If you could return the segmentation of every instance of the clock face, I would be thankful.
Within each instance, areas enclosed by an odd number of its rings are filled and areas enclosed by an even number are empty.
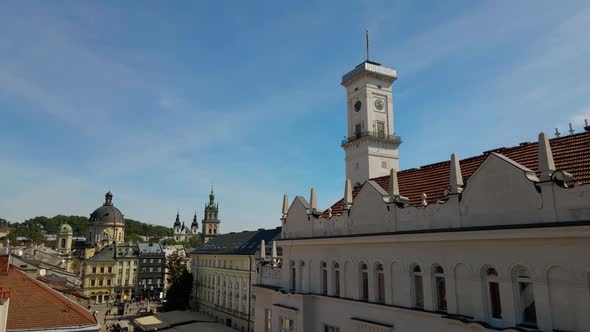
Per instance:
[[[359,112],[362,106],[362,104],[360,100],[357,100],[354,105],[354,110],[357,112]]]
[[[383,99],[376,99],[374,103],[376,109],[380,111],[384,109],[384,107],[385,103],[384,103]]]

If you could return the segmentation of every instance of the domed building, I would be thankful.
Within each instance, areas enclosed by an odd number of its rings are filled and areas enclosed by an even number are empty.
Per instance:
[[[124,216],[119,209],[112,204],[113,195],[110,191],[105,194],[105,201],[103,205],[95,210],[89,217],[89,221],[88,234],[86,242],[92,244],[108,245],[114,242],[124,242],[124,226],[125,228]]]

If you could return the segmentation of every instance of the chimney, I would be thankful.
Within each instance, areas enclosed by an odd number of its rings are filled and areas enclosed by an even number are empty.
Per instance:
[[[450,183],[451,189],[450,194],[458,194],[462,192],[463,188],[462,188],[464,184],[461,171],[460,164],[456,154],[454,152],[451,156],[450,169]]]
[[[584,119],[584,130],[586,131],[590,131],[590,126],[588,122],[588,119]]]
[[[538,153],[538,168],[541,173],[540,180],[543,181],[549,181],[551,178],[551,176],[556,169],[554,162],[552,153],[549,141],[546,134],[542,132],[539,134]]]
[[[558,129],[559,128],[555,128],[555,135],[558,139],[559,138],[561,134]]]
[[[316,191],[314,187],[311,188],[310,199],[311,209],[315,211],[316,209],[317,211],[317,204]]]
[[[393,167],[390,171],[389,186],[389,196],[392,197],[400,196],[398,180],[397,176],[397,172]]]
[[[569,123],[569,131],[570,135],[574,134],[575,131],[574,130],[572,126],[572,123]]]
[[[345,183],[344,203],[344,209],[349,209],[352,205],[353,201],[352,190],[352,185],[350,179],[347,179]]]

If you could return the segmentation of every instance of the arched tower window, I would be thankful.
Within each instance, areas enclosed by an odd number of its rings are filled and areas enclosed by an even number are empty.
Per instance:
[[[445,274],[444,270],[440,265],[436,265],[433,270],[433,276],[435,295],[435,302],[437,311],[447,312],[446,286]]]
[[[488,301],[488,311],[489,317],[493,320],[502,320],[502,310],[501,306],[499,285],[498,274],[495,268],[491,267],[485,268],[484,277],[484,283],[486,286],[486,293]]]
[[[66,239],[62,238],[61,240],[61,244],[60,248],[66,248]]]
[[[423,309],[424,307],[423,279],[422,271],[419,265],[414,265],[411,270],[412,289],[413,299],[413,307]]]
[[[521,267],[514,271],[514,279],[517,290],[517,295],[518,299],[517,304],[517,309],[519,313],[521,324],[536,326],[537,322],[533,284],[529,273],[525,268]]]
[[[336,296],[340,296],[340,269],[339,264],[338,262],[334,262],[333,265],[333,279],[334,295]]]
[[[376,282],[376,288],[377,302],[380,303],[385,303],[385,282],[384,269],[382,264],[377,264],[375,268]]]
[[[321,262],[321,292],[323,295],[327,295],[328,279],[327,263],[325,262]]]
[[[360,299],[364,301],[368,301],[369,297],[368,292],[369,294],[368,275],[368,269],[366,264],[361,262],[360,267],[359,273],[360,285],[360,296],[361,294]]]

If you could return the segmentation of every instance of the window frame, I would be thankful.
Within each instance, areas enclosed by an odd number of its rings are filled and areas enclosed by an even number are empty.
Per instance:
[[[538,323],[538,319],[536,311],[536,304],[534,290],[534,283],[528,270],[524,267],[518,267],[513,270],[513,276],[514,292],[516,299],[515,303],[515,307],[517,311],[517,322],[523,325],[536,328]],[[530,287],[532,298],[532,302],[533,308],[532,315],[534,315],[534,321],[528,321],[526,316],[527,316],[521,285],[525,284],[529,285],[525,287]]]
[[[412,308],[424,310],[424,275],[422,270],[419,264],[412,264],[410,269],[412,301]],[[416,288],[418,278],[420,281],[420,302],[418,296],[418,289]]]
[[[378,303],[384,304],[386,300],[385,285],[385,272],[384,265],[381,263],[377,263],[375,266],[375,301]]]
[[[366,263],[362,262],[359,265],[359,300],[368,302],[369,300],[369,284],[368,267]]]
[[[440,264],[435,264],[432,269],[432,275],[434,302],[435,311],[444,312],[448,312],[448,302],[447,298],[446,275],[445,270]],[[443,294],[440,293],[439,284],[439,280],[442,280]],[[440,305],[444,304],[444,308]],[[442,303],[441,302],[441,296],[442,298]]]
[[[485,266],[483,274],[484,280],[486,299],[486,315],[491,322],[497,324],[501,323],[503,320],[503,316],[501,299],[500,286],[499,275],[496,268],[492,266]],[[491,291],[491,284],[495,284],[497,288],[497,294],[498,298],[495,302]],[[494,303],[498,304],[499,313],[497,317],[495,312]]]

